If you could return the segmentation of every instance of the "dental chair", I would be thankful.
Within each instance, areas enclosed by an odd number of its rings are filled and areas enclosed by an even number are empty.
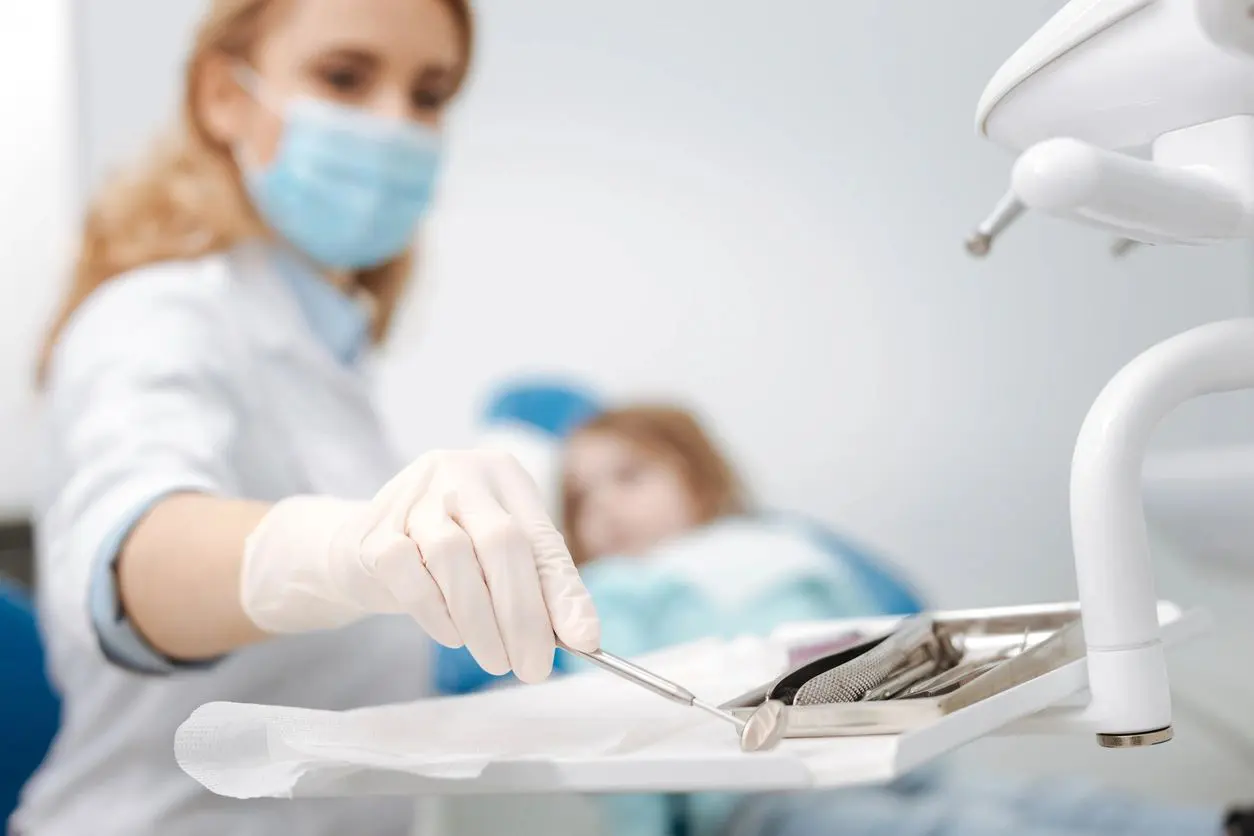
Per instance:
[[[484,413],[484,429],[479,443],[513,452],[537,480],[545,494],[546,503],[555,517],[559,509],[558,447],[571,431],[601,411],[600,400],[590,391],[558,380],[526,382],[505,387],[494,393]],[[808,533],[849,569],[876,600],[877,610],[885,615],[910,615],[924,610],[923,600],[890,562],[818,522],[791,513],[765,512],[771,517],[782,519]],[[465,649],[436,648],[433,661],[434,688],[442,695],[461,695],[475,692],[491,685],[512,681],[509,675],[498,677],[484,672]],[[560,653],[555,656],[555,671],[562,672],[565,655]]]
[[[33,608],[26,591],[0,577],[0,832],[16,808],[21,789],[43,760],[57,731],[60,717],[60,700],[45,674],[44,654]]]

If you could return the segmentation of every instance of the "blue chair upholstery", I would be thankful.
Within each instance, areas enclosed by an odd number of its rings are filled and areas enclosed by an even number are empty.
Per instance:
[[[46,676],[44,654],[33,608],[26,594],[19,588],[0,579],[0,684],[0,767],[0,823],[7,821],[16,807],[21,788],[43,760],[57,731],[60,717],[60,700]]]
[[[598,414],[602,409],[600,399],[591,391],[576,385],[555,380],[535,380],[502,387],[493,393],[484,411],[483,422],[488,427],[501,424],[522,424],[560,441],[578,426]]]
[[[496,676],[488,673],[482,669],[465,648],[450,649],[438,645],[435,650],[433,668],[435,693],[442,695],[462,695],[476,692],[498,683],[512,682],[514,678],[511,674]],[[554,673],[563,673],[565,654],[557,652],[554,659]]]

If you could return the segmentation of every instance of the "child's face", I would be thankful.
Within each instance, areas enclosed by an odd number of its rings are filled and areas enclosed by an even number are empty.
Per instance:
[[[260,40],[251,61],[267,101],[263,106],[240,88],[229,62],[220,61],[206,72],[217,75],[202,101],[206,123],[224,144],[244,150],[250,159],[264,165],[274,157],[282,130],[282,115],[273,108],[297,97],[313,97],[360,108],[377,115],[437,125],[458,81],[465,57],[458,22],[442,0],[280,0],[273,17]]]
[[[611,555],[639,555],[665,540],[683,533],[698,524],[698,512],[695,501],[678,468],[630,442],[609,434],[590,432],[575,437],[568,446],[565,477],[568,490],[578,496],[578,519],[574,521],[582,538],[582,544],[590,559]]]

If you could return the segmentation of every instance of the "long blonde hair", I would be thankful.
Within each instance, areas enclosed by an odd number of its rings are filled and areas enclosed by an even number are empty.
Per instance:
[[[140,163],[98,192],[85,217],[80,249],[69,288],[48,330],[39,362],[38,379],[43,381],[55,343],[73,313],[93,291],[114,277],[143,266],[167,260],[193,259],[229,248],[240,241],[266,234],[241,187],[239,172],[228,149],[214,139],[204,127],[197,109],[197,90],[207,59],[218,54],[248,58],[264,28],[265,18],[280,0],[213,0],[197,32],[187,64],[182,113],[173,131],[160,139]],[[357,284],[374,298],[378,312],[373,336],[378,342],[386,333],[411,271],[412,254],[407,252],[395,260],[356,274]],[[463,74],[469,66],[474,28],[468,0],[443,0],[458,21],[464,48]]]

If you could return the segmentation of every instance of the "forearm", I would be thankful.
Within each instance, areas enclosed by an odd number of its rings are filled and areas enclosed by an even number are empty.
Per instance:
[[[162,501],[132,530],[115,562],[120,598],[132,627],[156,650],[177,661],[209,660],[272,635],[336,629],[373,615],[408,614],[435,640],[449,647],[466,646],[486,671],[501,675],[513,670],[524,683],[547,678],[553,664],[555,636],[573,648],[590,652],[599,645],[599,625],[591,600],[533,482],[515,461],[490,452],[429,453],[401,472],[370,501],[294,495],[272,505],[183,494]]]
[[[262,639],[266,636],[245,614],[240,603],[240,580],[245,541],[269,509],[269,504],[182,493],[161,501],[137,524],[125,543],[116,565],[121,599],[131,623],[155,649],[176,660],[210,659]]]

